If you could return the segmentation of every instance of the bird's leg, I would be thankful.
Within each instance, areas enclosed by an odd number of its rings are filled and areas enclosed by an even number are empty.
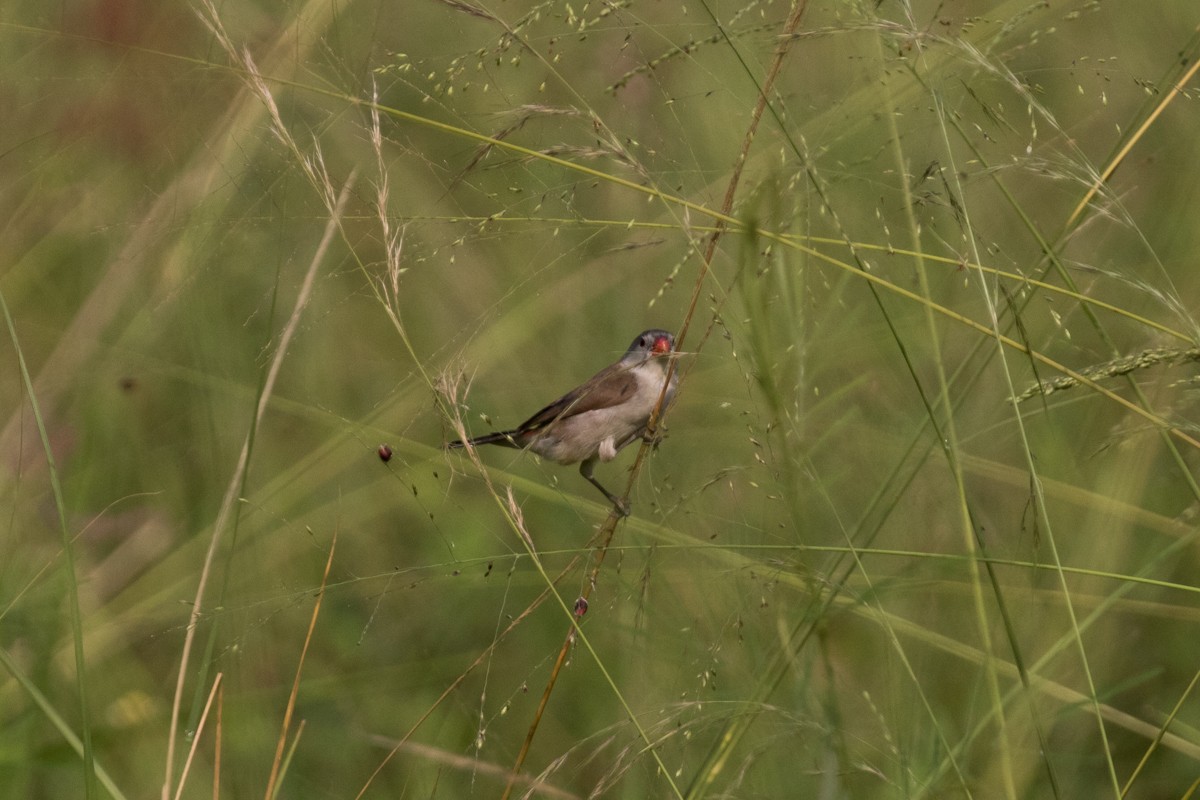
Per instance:
[[[630,511],[627,505],[619,498],[610,492],[594,477],[593,472],[595,464],[595,459],[588,459],[581,463],[579,472],[583,477],[603,493],[614,506],[618,513],[623,517],[629,516]]]

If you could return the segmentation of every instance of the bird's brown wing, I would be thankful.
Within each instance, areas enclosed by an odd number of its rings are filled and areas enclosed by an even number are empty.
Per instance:
[[[637,381],[632,371],[614,365],[600,372],[583,385],[573,390],[539,411],[519,426],[517,430],[523,433],[540,429],[555,421],[593,410],[607,408],[623,402],[632,396],[637,390]]]

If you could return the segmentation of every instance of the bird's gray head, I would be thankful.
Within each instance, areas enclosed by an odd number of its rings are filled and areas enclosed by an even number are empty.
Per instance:
[[[666,355],[674,351],[675,339],[673,334],[665,330],[659,329],[651,329],[643,332],[632,342],[626,354],[626,358],[647,355],[655,356]]]

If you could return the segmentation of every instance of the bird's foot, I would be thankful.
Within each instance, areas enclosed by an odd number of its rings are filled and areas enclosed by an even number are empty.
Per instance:
[[[667,437],[667,433],[665,429],[660,426],[652,430],[648,429],[642,432],[641,437],[644,443],[651,446],[656,451],[659,446]]]

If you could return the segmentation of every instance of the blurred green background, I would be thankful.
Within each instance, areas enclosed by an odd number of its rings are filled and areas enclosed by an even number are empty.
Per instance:
[[[1200,769],[1196,399],[1199,164],[1196,3],[812,2],[790,31],[788,3],[424,1],[341,3],[15,2],[0,10],[0,291],[12,323],[0,346],[0,796],[263,797],[298,670],[279,797],[500,797],[531,727],[536,728],[513,797],[1192,797]],[[684,330],[681,386],[662,445],[646,459],[592,590],[593,535],[607,511],[576,471],[502,449],[479,453],[501,500],[511,486],[544,573],[467,456],[443,451],[458,416],[475,434],[513,425],[617,357],[641,329]],[[709,270],[702,258],[765,86],[768,101]],[[536,713],[579,594],[591,604],[542,715]],[[1013,396],[1071,369],[1091,382],[1014,404]],[[596,472],[605,485],[624,488],[634,449]],[[570,565],[551,601],[539,602],[549,580]],[[200,727],[218,673],[220,694]]]

